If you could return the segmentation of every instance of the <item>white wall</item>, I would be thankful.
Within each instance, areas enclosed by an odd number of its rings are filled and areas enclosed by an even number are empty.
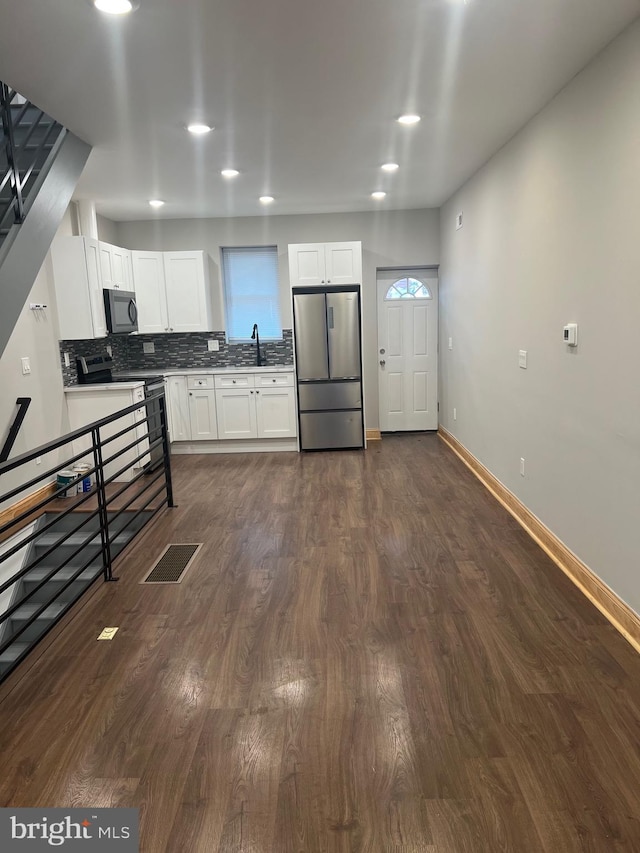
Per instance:
[[[15,401],[19,397],[31,397],[32,401],[10,457],[18,456],[69,431],[59,354],[56,311],[49,254],[48,253],[0,361],[0,439],[3,443],[16,411]],[[3,475],[1,487],[2,493],[45,470],[45,466],[53,467],[58,459],[57,452],[44,459],[40,468],[31,462],[19,472]],[[71,234],[71,220],[68,212],[57,233]],[[21,358],[26,356],[30,358],[31,370],[29,375],[22,375]],[[29,302],[45,303],[48,307],[42,311],[31,311]],[[22,498],[22,493],[9,503]]]
[[[113,245],[117,245],[117,224],[113,221],[104,217],[97,215],[98,238],[102,241],[109,243]]]
[[[640,612],[639,558],[640,554],[640,244],[640,22],[624,32],[447,203],[441,211],[441,422],[626,602]],[[562,326],[570,321],[579,323],[579,347],[573,351],[562,343]],[[528,370],[518,369],[518,349],[528,350]],[[464,227],[456,232],[454,222],[457,211],[464,211]],[[520,456],[526,459],[526,478],[519,476]],[[448,336],[453,337],[453,350],[447,350]]]
[[[439,219],[437,210],[409,210],[388,212],[286,216],[267,215],[236,219],[164,220],[117,223],[117,244],[131,249],[166,250],[205,249],[211,258],[210,271],[214,291],[220,293],[220,246],[278,245],[280,271],[282,321],[284,329],[292,327],[287,248],[289,243],[352,241],[361,241],[363,245],[363,284],[364,322],[363,336],[364,370],[367,428],[376,428],[378,424],[376,285],[376,268],[380,266],[416,266],[437,264],[439,259]],[[225,329],[220,300],[216,304],[215,321],[218,329]]]

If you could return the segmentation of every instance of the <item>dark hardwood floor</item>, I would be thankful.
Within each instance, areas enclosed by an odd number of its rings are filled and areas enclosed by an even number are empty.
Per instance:
[[[118,584],[98,585],[46,647],[0,688],[0,806],[135,806],[141,809],[142,849],[146,853],[317,853],[499,853],[640,851],[640,658],[435,435],[386,437],[365,452],[173,457],[178,509],[167,510],[117,564]],[[204,547],[181,585],[145,587],[137,583],[168,542],[204,542]],[[112,642],[95,642],[104,626],[121,628]]]

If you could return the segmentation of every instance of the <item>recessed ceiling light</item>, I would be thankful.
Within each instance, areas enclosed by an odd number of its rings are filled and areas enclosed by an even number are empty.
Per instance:
[[[420,116],[413,114],[407,114],[400,116],[397,120],[398,122],[405,125],[412,125],[417,123],[421,120]]]
[[[205,124],[197,123],[192,123],[187,126],[187,130],[194,135],[203,135],[207,134],[213,130],[213,127]]]
[[[388,162],[390,163],[386,163],[381,166],[382,169],[388,172],[392,172],[396,171],[399,167],[398,163]]]
[[[274,197],[270,196],[260,196],[259,200],[261,204],[266,205],[270,204],[274,202]]]
[[[150,200],[149,201],[149,205],[155,208],[157,208],[162,207],[165,203],[165,201],[158,199],[152,199]]]
[[[371,193],[371,197],[378,200],[382,199],[386,196],[386,192],[382,191],[375,191]]]
[[[126,14],[132,11],[134,7],[132,0],[93,0],[93,3],[96,9],[105,13],[117,15]]]
[[[221,175],[226,178],[231,178],[235,177],[239,175],[239,171],[235,169],[224,169],[222,170],[221,171]]]

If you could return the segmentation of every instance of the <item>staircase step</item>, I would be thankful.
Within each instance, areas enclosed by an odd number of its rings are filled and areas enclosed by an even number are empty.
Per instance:
[[[31,644],[27,642],[16,641],[3,652],[0,655],[0,675],[2,675],[8,671],[22,655],[24,653],[29,650]]]
[[[35,585],[44,579],[52,570],[53,566],[41,565],[30,571],[27,575],[22,578],[25,584],[31,583]],[[62,568],[51,578],[51,582],[56,582],[58,583],[65,582],[71,579],[77,569],[67,565]],[[92,565],[81,573],[76,580],[80,581],[93,580],[99,573]]]
[[[18,638],[20,642],[32,642],[39,638],[56,620],[60,618],[64,610],[68,607],[68,603],[55,603],[48,606],[36,620],[20,634]],[[41,605],[37,604],[24,604],[8,619],[8,636],[11,636],[22,627],[26,621],[34,615]]]
[[[70,581],[77,568],[66,566],[57,573],[39,589],[32,594],[29,603],[41,605],[48,601],[54,599],[56,604],[66,604],[76,601],[80,596],[103,571],[102,560],[96,560],[94,564],[84,571],[63,590],[59,589]],[[23,593],[27,594],[37,587],[52,567],[41,568],[33,570],[41,575],[37,578],[30,575],[23,579]]]

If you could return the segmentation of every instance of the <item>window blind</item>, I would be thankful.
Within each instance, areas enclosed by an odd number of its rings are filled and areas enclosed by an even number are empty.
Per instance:
[[[262,247],[244,247],[222,248],[223,273],[225,297],[227,339],[232,342],[245,341],[250,339],[254,323],[258,323],[260,339],[282,339],[282,329],[280,311],[277,246],[266,246]]]

